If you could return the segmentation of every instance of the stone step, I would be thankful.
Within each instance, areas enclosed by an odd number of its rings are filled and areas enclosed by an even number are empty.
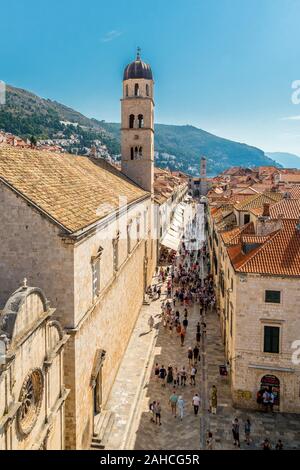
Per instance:
[[[104,445],[100,444],[102,443],[97,443],[92,441],[90,448],[96,450],[102,450],[104,449]]]
[[[95,424],[95,430],[93,435],[91,444],[91,448],[99,448],[104,449],[105,444],[111,431],[114,421],[114,413],[108,410],[103,410],[96,419],[98,420]]]

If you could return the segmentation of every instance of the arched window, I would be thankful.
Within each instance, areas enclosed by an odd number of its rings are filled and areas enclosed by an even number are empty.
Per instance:
[[[139,96],[139,84],[136,83],[134,88],[134,92],[135,96]]]
[[[141,128],[144,126],[143,116],[144,115],[140,114],[138,116],[138,127]]]
[[[131,147],[131,160],[135,159],[134,158],[134,149],[135,148]]]
[[[129,117],[129,128],[133,128],[134,127],[134,123],[135,117],[132,113]]]
[[[142,147],[139,147],[139,156],[142,157]]]
[[[146,96],[149,96],[149,86],[150,85],[146,84]]]
[[[126,85],[125,90],[126,97],[128,97],[128,85]]]
[[[138,147],[135,147],[134,156],[136,159],[138,156]]]

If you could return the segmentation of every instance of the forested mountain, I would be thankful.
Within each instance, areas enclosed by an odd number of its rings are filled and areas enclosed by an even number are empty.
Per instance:
[[[20,136],[29,138],[33,136],[37,139],[68,139],[74,135],[76,141],[66,150],[78,153],[86,153],[88,149],[92,147],[95,141],[99,142],[107,147],[109,154],[114,155],[120,154],[120,125],[116,123],[110,123],[89,118],[78,112],[60,103],[39,97],[29,91],[8,86],[6,104],[0,107],[0,129]],[[247,166],[271,165],[275,163],[259,149],[248,145],[219,137],[190,125],[180,126],[175,125],[157,124],[155,128],[155,140],[156,164],[163,167],[168,167],[173,170],[180,170],[195,175],[199,175],[199,164],[200,156],[206,155],[209,175],[216,174],[231,166]]]

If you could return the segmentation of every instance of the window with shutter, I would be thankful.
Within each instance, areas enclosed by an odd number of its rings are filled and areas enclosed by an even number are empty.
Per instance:
[[[93,299],[94,301],[99,294],[100,292],[100,260],[99,258],[95,260],[92,265],[92,287],[93,295]]]
[[[265,326],[264,329],[264,352],[273,353],[279,353],[279,342],[280,328],[278,327]]]
[[[265,302],[268,303],[280,303],[281,301],[281,292],[279,291],[270,290],[266,290],[265,293]]]

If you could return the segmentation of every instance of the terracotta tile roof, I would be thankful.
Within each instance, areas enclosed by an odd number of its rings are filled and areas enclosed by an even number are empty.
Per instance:
[[[289,191],[290,194],[292,198],[296,199],[300,199],[300,185],[294,185]]]
[[[252,213],[256,216],[258,216],[262,215],[263,211],[263,207],[256,207],[251,209],[248,211]]]
[[[241,244],[228,248],[228,253],[235,270],[239,272],[287,276],[300,276],[300,231],[296,227],[296,221],[287,219],[282,221],[282,228],[270,235],[266,242],[250,251],[248,254],[244,254],[242,250]]]
[[[188,181],[188,177],[184,173],[180,172],[172,172],[168,170],[162,169],[158,167],[154,167],[154,196],[155,200],[158,204],[162,204],[168,200],[171,197],[172,193],[176,190],[181,186],[187,185]]]
[[[269,203],[271,204],[276,202],[282,199],[282,195],[281,193],[271,192],[267,192],[269,193],[258,194],[245,199],[241,202],[237,204],[234,206],[236,210],[241,211],[248,211],[251,209],[258,207],[262,207],[264,203]]]
[[[253,222],[249,222],[248,224],[241,226],[236,227],[231,230],[222,232],[221,237],[223,241],[226,245],[235,245],[240,242],[241,234],[245,233],[250,234],[255,234]]]
[[[266,236],[259,235],[261,236],[257,235],[253,234],[255,235],[243,235],[241,236],[241,240],[243,243],[256,244],[261,244],[266,242],[270,237],[270,235],[264,235]]]
[[[71,233],[88,226],[105,216],[119,207],[119,196],[126,196],[128,203],[139,199],[148,194],[104,160],[72,155],[27,149],[22,149],[0,145],[0,180],[7,183],[14,189],[34,204],[42,211],[63,226]]]
[[[219,212],[215,218],[215,223],[218,224],[222,223],[224,219],[225,219],[232,214],[233,214],[233,210],[231,209],[222,209],[220,213]]]
[[[299,173],[285,173],[287,174],[281,173],[280,176],[280,181],[284,182],[295,183],[300,183],[300,170]]]
[[[270,218],[275,219],[279,218],[282,219],[299,219],[300,215],[300,200],[294,199],[287,199],[283,198],[282,200],[270,206],[269,210],[270,212]],[[249,211],[257,217],[262,215],[263,211],[263,207],[257,207],[249,210]]]
[[[280,218],[290,219],[294,219],[298,220],[300,216],[300,200],[294,199],[285,199],[285,198],[271,206],[270,207],[270,214],[271,218],[275,219],[279,217],[280,215]]]

